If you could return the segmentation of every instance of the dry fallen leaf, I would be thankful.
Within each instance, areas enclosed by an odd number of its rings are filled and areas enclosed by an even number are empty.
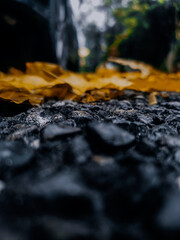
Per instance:
[[[79,74],[64,70],[59,66],[55,64],[44,63],[38,62],[33,63],[27,63],[26,73],[22,73],[21,71],[12,68],[8,74],[0,73],[0,98],[12,101],[18,104],[28,100],[32,105],[38,104],[43,102],[44,98],[51,98],[56,97],[59,99],[67,99],[80,100],[86,102],[98,100],[103,99],[109,99],[115,96],[113,93],[115,88],[116,92],[116,95],[121,93],[121,91],[132,84],[129,80],[120,77],[120,73],[112,74],[114,73],[108,74],[109,70],[104,70],[104,73],[100,72],[89,74]]]
[[[104,68],[100,68],[94,73],[75,73],[64,70],[59,66],[55,64],[36,62],[26,64],[27,68],[25,73],[13,68],[6,74],[0,72],[0,98],[14,102],[18,104],[28,101],[33,105],[39,104],[43,102],[45,98],[71,99],[73,100],[85,102],[91,102],[99,100],[107,100],[121,95],[124,89],[131,89],[139,91],[153,92],[169,91],[176,91],[180,92],[180,73],[172,74],[168,74],[157,70],[147,64],[141,62],[114,58],[110,58],[109,61],[128,66],[132,69],[137,71],[123,73],[116,70]],[[155,104],[156,102],[154,92],[150,95],[150,104]]]
[[[130,67],[132,69],[136,70],[140,70],[142,77],[145,77],[153,73],[159,73],[159,71],[155,69],[151,66],[145,63],[139,62],[140,61],[129,60],[118,58],[111,57],[107,60],[110,62],[112,62],[126,66],[124,65],[126,65]]]
[[[180,92],[180,72],[176,73],[165,73],[155,69],[149,65],[141,62],[129,60],[120,59],[116,58],[110,58],[109,60],[110,62],[114,62],[122,65],[126,65],[135,70],[139,70],[139,72],[130,72],[124,73],[124,77],[130,81],[131,81],[132,85],[126,88],[130,89],[134,89],[133,90],[150,92],[157,91],[159,92],[164,91],[171,92],[175,91],[176,92]]]
[[[157,92],[153,92],[149,94],[149,105],[153,105],[157,104],[157,98],[155,97],[159,94]]]

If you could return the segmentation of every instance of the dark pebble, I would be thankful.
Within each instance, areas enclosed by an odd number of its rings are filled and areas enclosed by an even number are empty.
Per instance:
[[[78,137],[73,138],[67,149],[67,153],[65,158],[65,162],[66,164],[70,163],[83,164],[90,160],[92,157],[92,153],[90,149],[89,145],[85,138],[81,136],[76,136]]]
[[[170,109],[180,110],[180,102],[178,101],[179,102],[174,101],[172,102],[166,102],[161,104],[161,106],[164,106]]]
[[[73,111],[71,116],[73,120],[74,119],[77,123],[87,123],[93,120],[93,116],[89,113],[86,111]]]
[[[173,239],[179,239],[180,235],[180,192],[174,190],[174,191],[167,193],[166,199],[165,200],[161,207],[156,219],[156,222],[158,226],[160,229],[165,231],[169,236],[170,237],[168,238],[173,237]]]
[[[47,126],[43,131],[42,135],[44,140],[51,140],[59,138],[73,135],[81,132],[81,129],[79,128],[66,127],[64,128],[54,124],[51,124]]]
[[[25,146],[24,143],[20,142],[0,142],[0,175],[5,175],[5,171],[8,170],[13,170],[21,168],[27,166],[32,160],[34,155],[34,151],[31,149]]]
[[[39,214],[52,214],[58,215],[64,218],[70,219],[80,219],[86,216],[93,217],[94,212],[100,210],[101,206],[101,200],[97,193],[87,189],[81,184],[75,171],[68,171],[68,170],[61,173],[45,179],[38,182],[36,181],[32,184],[24,186],[19,182],[19,189],[16,189],[14,183],[4,191],[4,196],[2,199],[1,206],[7,214],[13,214],[17,212],[22,216],[25,214],[30,214],[34,215]],[[11,200],[7,199],[11,196]]]
[[[133,135],[119,127],[110,123],[93,123],[88,126],[88,133],[91,138],[92,138],[93,143],[99,145],[106,150],[106,148],[119,148],[126,147],[130,145],[134,142],[135,138]]]

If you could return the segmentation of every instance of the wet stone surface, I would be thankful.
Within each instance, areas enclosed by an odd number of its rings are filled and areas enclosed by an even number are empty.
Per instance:
[[[173,240],[180,240],[180,109],[179,94],[171,93],[165,98],[159,96],[157,105],[149,106],[148,101],[148,94],[128,91],[118,99],[90,104],[82,104],[70,101],[56,101],[52,100],[34,108],[10,106],[6,102],[0,117],[0,240],[7,240],[82,240],[145,240],[158,239]]]

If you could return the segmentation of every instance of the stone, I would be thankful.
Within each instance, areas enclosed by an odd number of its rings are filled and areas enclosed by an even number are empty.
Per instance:
[[[159,198],[158,194],[154,196],[154,200],[149,198],[153,192],[158,193],[160,189],[159,189],[161,182],[159,181],[159,177],[157,169],[151,164],[144,164],[137,167],[129,167],[125,169],[119,173],[119,177],[117,177],[116,184],[109,189],[109,191],[106,191],[105,198],[105,208],[106,214],[112,218],[117,224],[121,224],[125,222],[133,222],[137,219],[145,216],[145,220],[146,219],[150,218],[151,214],[153,214],[153,207],[152,203],[157,206]],[[120,182],[118,178],[122,180]]]
[[[142,155],[144,154],[138,152],[134,150],[130,150],[126,152],[118,152],[116,156],[116,161],[122,165],[126,165],[128,166],[136,164],[149,163],[153,162],[154,161],[153,157],[149,156],[151,154],[146,153],[146,155]]]
[[[22,138],[28,135],[28,134],[30,135],[31,133],[31,135],[35,133],[36,132],[38,132],[38,130],[37,126],[32,125],[31,127],[25,127],[21,128],[20,126],[20,130],[18,130],[14,132],[6,138],[9,140],[15,140],[24,139]]]
[[[120,109],[129,110],[133,108],[131,103],[129,101],[125,100],[121,101],[120,100],[117,104]]]
[[[105,150],[107,148],[120,148],[125,147],[130,145],[134,142],[135,138],[133,135],[119,127],[110,123],[93,123],[88,126],[88,133],[91,137],[94,144],[101,145],[104,149]]]
[[[4,192],[4,196],[12,196],[10,201],[3,202],[2,207],[4,206],[5,210],[10,212],[11,208],[12,213],[18,209],[20,215],[29,212],[32,214],[54,214],[67,219],[79,219],[84,218],[87,216],[91,217],[96,211],[100,211],[102,205],[100,196],[95,192],[84,187],[83,183],[81,183],[78,174],[77,170],[68,170],[68,169],[61,172],[48,177],[39,181],[35,181],[24,186],[19,182],[19,188],[15,189],[13,184]]]
[[[114,163],[114,159],[111,157],[109,157],[96,155],[93,157],[93,161],[97,163],[102,166],[107,165],[112,165],[110,164]]]
[[[168,231],[176,233],[178,232],[178,237],[180,237],[180,192],[175,190],[170,192],[167,194],[166,198],[161,208],[160,209],[156,219],[156,222],[159,228],[163,229],[163,230],[168,232]]]
[[[12,142],[8,141],[10,142],[0,142],[0,175],[4,175],[6,170],[12,170],[24,167],[28,165],[32,160],[34,155],[34,151],[31,149],[27,147],[21,142]]]
[[[153,123],[153,119],[150,115],[138,114],[137,118],[138,118],[139,121],[147,125],[149,125]]]
[[[86,140],[83,136],[78,136],[74,138],[73,138],[67,151],[66,157],[65,159],[65,163],[71,163],[82,164],[88,162],[92,157],[92,153],[90,149],[89,145]]]
[[[155,126],[151,129],[149,136],[150,134],[154,136],[154,139],[158,139],[160,138],[161,140],[162,136],[166,135],[169,136],[167,135],[177,136],[178,134],[177,130],[171,126],[169,126],[166,124],[163,124]]]
[[[47,126],[43,131],[42,136],[44,140],[51,140],[64,137],[71,136],[81,132],[81,129],[80,128],[66,127],[64,128],[54,124],[51,124]]]
[[[43,236],[45,236],[45,240],[52,239],[65,239],[69,240],[78,239],[89,240],[89,239],[93,240],[97,240],[95,232],[99,229],[97,229],[97,224],[99,224],[95,221],[90,227],[86,222],[67,220],[63,220],[56,217],[44,217],[43,219],[39,219],[37,220],[32,228],[30,233],[31,239],[38,239]],[[107,237],[103,238],[105,240],[106,238]]]
[[[141,141],[136,145],[136,149],[141,153],[147,156],[154,156],[157,150],[157,146],[155,142],[151,141],[147,138],[143,138],[142,141]]]
[[[73,111],[71,116],[76,122],[81,123],[86,123],[92,121],[93,119],[92,115],[86,111]]]
[[[180,115],[177,113],[173,113],[175,114],[169,114],[166,118],[165,120],[167,124],[175,129],[177,129],[178,134],[180,131],[179,132],[180,128]]]
[[[31,110],[26,118],[26,122],[29,123],[36,125],[41,129],[41,128],[46,126],[47,124],[51,122],[51,116],[48,114],[47,116],[43,116],[43,112],[44,113],[42,109],[36,109],[35,111]]]
[[[147,136],[149,128],[147,125],[138,121],[135,121],[131,123],[130,126],[130,132],[134,134],[135,136],[136,134],[136,137],[140,138],[145,137]]]
[[[169,136],[164,136],[162,139],[161,144],[167,146],[172,149],[173,148],[180,148],[180,137],[175,136],[171,136],[167,135]]]
[[[170,102],[161,103],[161,106],[164,106],[170,109],[180,110],[180,102],[174,101]]]
[[[2,191],[6,188],[6,184],[2,181],[0,179],[0,195]]]
[[[118,118],[114,120],[113,119],[113,124],[115,124],[119,126],[119,127],[128,131],[129,131],[130,126],[131,122],[123,119],[118,119]]]
[[[174,159],[179,165],[180,163],[180,149],[177,149],[174,154]]]

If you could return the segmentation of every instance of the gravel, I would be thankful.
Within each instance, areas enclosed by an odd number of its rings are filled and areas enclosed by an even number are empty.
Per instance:
[[[180,121],[180,97],[178,93],[171,93],[165,98],[157,95],[157,105],[149,106],[148,101],[148,94],[131,91],[126,91],[120,98],[104,102],[87,103],[83,104],[70,101],[48,101],[41,106],[33,107],[21,105],[14,105],[1,101],[3,111],[0,114],[0,240],[34,240],[38,239],[51,240],[117,240],[121,239],[140,240],[162,239],[169,240],[180,239]]]

